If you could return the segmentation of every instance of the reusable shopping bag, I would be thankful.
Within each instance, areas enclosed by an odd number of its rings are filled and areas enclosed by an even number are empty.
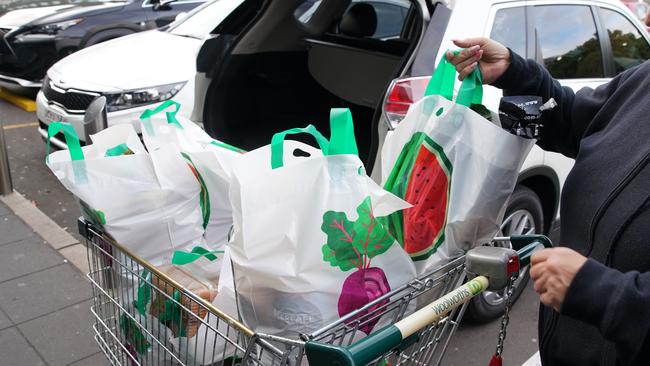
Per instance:
[[[201,205],[203,217],[204,235],[208,248],[212,250],[222,249],[227,242],[229,232],[232,226],[232,216],[228,193],[230,181],[229,171],[231,165],[235,163],[244,151],[220,141],[213,139],[202,129],[193,122],[176,115],[180,107],[179,103],[170,100],[161,104],[154,109],[144,111],[141,116],[143,140],[145,145],[149,151],[155,151],[160,148],[170,145],[178,149],[196,177],[201,183]],[[157,172],[162,175],[175,175],[174,170]]]
[[[197,245],[201,245],[203,239],[202,214],[200,203],[201,185],[178,150],[172,147],[166,147],[147,153],[131,125],[119,125],[111,127],[91,136],[93,145],[81,147],[77,136],[71,125],[59,122],[50,124],[48,132],[50,137],[62,131],[69,149],[54,152],[47,157],[47,165],[63,185],[79,199],[85,216],[91,219],[118,242],[131,250],[137,255],[155,265],[168,262],[175,250],[188,250]],[[160,176],[159,171],[175,171],[173,175]]]
[[[416,277],[413,263],[378,219],[408,206],[404,201],[385,191],[367,176],[358,155],[350,111],[346,109],[333,109],[331,113],[331,141],[326,140],[313,126],[288,130],[274,135],[271,145],[245,154],[234,168],[230,196],[233,207],[234,229],[230,250],[241,317],[248,326],[259,332],[278,335],[295,336],[296,332],[309,333],[365,305]],[[316,139],[322,153],[303,158],[285,143],[285,136],[298,133],[309,133]],[[368,334],[377,324],[379,317],[361,326],[360,330]],[[390,299],[384,299],[358,316],[387,303]],[[260,157],[265,159],[265,167],[260,167]]]
[[[498,121],[489,121],[469,107],[480,106],[482,98],[482,80],[478,68],[463,81],[454,103],[452,99],[456,69],[443,57],[430,81],[423,99],[412,105],[404,119],[386,138],[382,151],[382,180],[384,188],[411,203],[413,207],[391,214],[387,220],[389,230],[415,262],[419,274],[433,269],[477,245],[489,242],[498,231],[510,195],[514,188],[519,170],[535,141],[515,136],[500,128]]]

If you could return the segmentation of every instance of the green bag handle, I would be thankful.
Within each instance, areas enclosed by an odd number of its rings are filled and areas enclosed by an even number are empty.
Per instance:
[[[71,124],[63,122],[51,122],[48,128],[48,134],[46,146],[46,162],[49,162],[49,157],[51,145],[51,138],[61,131],[63,132],[64,138],[68,148],[75,177],[76,183],[81,184],[87,182],[87,175],[84,161],[85,159],[83,151],[81,147],[79,137]]]
[[[130,149],[128,147],[124,142],[106,150],[105,157],[121,156],[122,155]]]
[[[244,150],[231,145],[217,140],[212,140],[209,145],[212,145],[229,150],[243,154],[243,153],[247,152]]]
[[[159,113],[165,110],[171,106],[174,107],[174,111],[167,111],[166,116],[168,123],[182,129],[182,127],[176,117],[176,115],[180,109],[180,103],[172,100],[167,100],[159,105],[153,109],[146,109],[139,117],[143,124],[146,130],[147,134],[152,135],[156,135],[151,125],[150,120],[151,116]]]
[[[295,134],[306,133],[312,135],[316,140],[320,148],[324,155],[327,155],[329,150],[329,141],[312,125],[308,125],[307,127],[301,128],[293,128],[273,135],[271,143],[271,167],[274,169],[284,166],[283,157],[283,147],[286,136]]]
[[[355,137],[352,115],[348,108],[332,108],[330,112],[330,128],[331,132],[329,150],[327,155],[352,154],[358,156],[358,150]]]
[[[325,156],[331,155],[350,154],[358,156],[358,149],[355,136],[352,114],[348,108],[332,108],[330,112],[330,124],[331,136],[329,142],[312,124],[304,128],[296,128],[277,133],[273,136],[271,144],[272,156],[272,168],[275,169],[283,166],[283,144],[287,134],[307,133],[313,135]]]
[[[174,265],[185,265],[193,262],[203,257],[211,261],[215,261],[219,258],[215,254],[221,254],[225,252],[222,250],[217,250],[211,251],[199,246],[195,246],[190,252],[180,251],[174,251],[171,262]]]
[[[451,101],[453,100],[453,88],[455,83],[456,73],[455,67],[443,55],[425,91],[425,96],[435,95],[439,95]],[[482,104],[483,90],[483,82],[478,66],[474,71],[463,80],[455,103],[469,107],[473,104]],[[458,54],[458,49],[453,53]]]
[[[151,274],[146,268],[142,273],[140,277],[140,281],[137,292],[137,297],[134,305],[138,311],[141,315],[145,315],[146,311],[146,305],[150,302],[151,296],[151,286],[146,282],[151,281]]]
[[[46,148],[46,161],[49,162],[49,158],[51,139],[53,137],[59,132],[63,131],[65,141],[68,146],[68,150],[72,161],[84,160],[84,155],[80,143],[79,137],[71,124],[63,122],[52,122],[48,127],[48,134]]]

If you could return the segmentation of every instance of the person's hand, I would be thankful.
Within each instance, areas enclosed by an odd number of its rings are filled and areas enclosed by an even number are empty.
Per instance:
[[[544,249],[533,254],[531,261],[530,275],[534,282],[534,289],[540,296],[540,300],[544,305],[549,306],[559,312],[563,303],[568,289],[578,271],[588,259],[582,255],[571,249],[563,247]]]
[[[456,67],[460,80],[462,80],[474,70],[479,65],[484,84],[489,84],[495,81],[506,71],[510,64],[510,53],[507,48],[497,42],[487,38],[480,37],[453,41],[456,46],[463,48],[458,55],[454,55],[454,51],[447,51],[446,56],[447,60]]]

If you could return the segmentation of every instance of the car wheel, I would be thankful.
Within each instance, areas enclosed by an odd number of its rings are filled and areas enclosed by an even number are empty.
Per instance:
[[[98,32],[89,37],[85,43],[84,42],[83,48],[91,46],[112,39],[120,37],[134,33],[134,31],[129,29],[123,28],[116,29],[110,29]]]
[[[527,187],[523,186],[518,186],[513,193],[509,201],[501,229],[497,236],[504,236],[539,233],[543,232],[544,219],[542,206],[539,198],[536,193]],[[504,314],[505,304],[505,290],[495,292],[487,291],[477,296],[470,302],[466,316],[469,320],[478,323],[484,323],[499,317]],[[529,277],[528,267],[521,269],[518,279],[515,282],[515,288],[513,294],[513,303],[520,296],[527,284]],[[498,244],[510,247],[510,243],[506,242],[502,242]]]

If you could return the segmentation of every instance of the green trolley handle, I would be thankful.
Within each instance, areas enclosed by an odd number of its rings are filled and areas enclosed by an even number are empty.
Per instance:
[[[348,346],[339,346],[310,341],[305,344],[305,350],[310,366],[360,366],[369,364],[390,351],[412,343],[409,338],[425,327],[438,322],[453,310],[487,289],[489,284],[488,278],[484,276],[478,276],[409,316],[394,324],[384,327],[365,338]],[[551,246],[550,240],[542,235],[512,237],[516,243],[512,245],[519,248],[518,253],[520,266],[524,267],[530,263],[530,258],[535,251]]]

